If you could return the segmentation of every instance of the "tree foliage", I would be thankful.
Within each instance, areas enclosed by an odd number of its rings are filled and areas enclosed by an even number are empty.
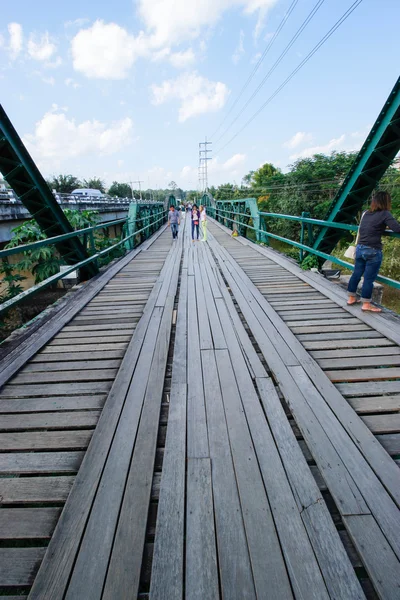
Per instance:
[[[82,183],[83,188],[100,190],[99,191],[105,194],[105,183],[99,178],[93,178],[86,180],[85,178]]]
[[[122,198],[131,198],[132,196],[132,191],[131,186],[127,183],[119,183],[115,180],[110,187],[107,193],[111,196],[116,196]]]
[[[74,190],[78,188],[83,187],[81,181],[76,177],[70,174],[65,175],[61,174],[57,176],[54,176],[49,180],[47,182],[49,186],[52,190],[55,189],[59,193],[70,193]]]

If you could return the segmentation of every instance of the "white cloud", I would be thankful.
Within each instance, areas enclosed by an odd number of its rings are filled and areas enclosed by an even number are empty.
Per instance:
[[[45,32],[39,39],[33,34],[31,34],[28,43],[28,53],[31,58],[37,61],[48,61],[53,55],[56,51],[56,47],[54,43],[50,40],[49,33]]]
[[[195,72],[190,73],[186,73],[173,80],[166,80],[160,85],[153,84],[151,87],[153,105],[159,105],[173,99],[178,99],[181,103],[179,111],[179,122],[183,122],[192,117],[209,112],[217,111],[223,107],[225,103],[229,93],[227,86],[221,82],[213,82]]]
[[[48,69],[55,69],[59,67],[63,64],[62,58],[59,56],[52,61],[49,61],[44,64],[44,67]]]
[[[10,56],[13,60],[17,58],[20,53],[22,49],[23,43],[23,32],[22,27],[20,24],[13,22],[8,25],[8,31],[10,36],[9,49]]]
[[[3,35],[1,33],[0,36],[0,48],[4,46],[5,44],[5,40]]]
[[[42,82],[47,84],[53,86],[55,85],[56,81],[54,77],[48,77],[44,75],[39,71],[34,71],[33,70],[32,75],[39,77],[42,81]]]
[[[195,60],[195,55],[191,47],[185,51],[177,52],[171,54],[169,60],[172,65],[176,68],[184,68],[192,64]]]
[[[64,80],[64,82],[67,87],[71,87],[75,89],[76,89],[82,86],[74,80],[75,79],[69,78],[68,78]]]
[[[305,158],[313,156],[315,154],[329,154],[334,151],[355,151],[360,148],[364,140],[360,137],[359,132],[355,132],[356,136],[343,134],[337,138],[334,138],[325,144],[306,148],[299,153],[291,155],[289,159],[296,160],[299,158]]]
[[[236,48],[232,57],[232,60],[235,65],[239,62],[242,56],[245,52],[244,47],[244,33],[242,29],[240,32],[238,45]]]
[[[221,163],[218,157],[209,162],[208,168],[209,184],[218,185],[227,181],[236,179],[239,181],[244,173],[246,157],[246,154],[236,154],[224,162]],[[185,184],[189,184],[193,187],[197,187],[198,172],[197,167],[184,166],[181,171],[178,180],[182,179]]]
[[[66,21],[64,25],[66,27],[81,27],[87,23],[91,21],[90,20],[89,18],[78,18],[78,19]]]
[[[264,18],[267,12],[278,0],[203,0],[199,2],[184,0],[139,0],[139,13],[147,28],[154,38],[154,43],[158,46],[170,45],[179,41],[191,39],[198,37],[203,27],[215,25],[225,11],[237,7],[243,9],[245,13],[250,15],[257,13]]]
[[[97,20],[90,28],[80,30],[72,40],[71,47],[74,69],[90,78],[109,79],[122,79],[127,77],[129,71],[137,57],[144,54],[147,49],[143,34],[136,38],[128,33],[125,29],[114,23],[105,24],[102,20]]]
[[[42,164],[46,164],[48,172],[49,165],[59,165],[61,156],[63,161],[85,155],[99,156],[113,154],[131,143],[132,137],[133,124],[130,118],[125,118],[119,121],[109,124],[104,123],[94,120],[76,123],[74,119],[68,119],[64,112],[57,111],[58,106],[53,106],[36,125],[34,133],[25,136],[24,140],[35,159]]]
[[[298,146],[303,143],[310,142],[312,141],[313,137],[311,133],[301,132],[297,132],[292,138],[284,143],[283,146],[284,147],[292,149],[296,148]]]

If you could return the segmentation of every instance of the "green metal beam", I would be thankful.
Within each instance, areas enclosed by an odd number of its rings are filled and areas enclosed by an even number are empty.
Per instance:
[[[1,105],[0,106],[0,171],[5,179],[13,189],[47,237],[60,236],[74,231],[72,227],[27,150]],[[77,237],[61,240],[56,245],[57,249],[67,264],[72,264],[84,261],[89,256],[84,246]],[[96,265],[91,263],[85,265],[81,274],[82,278],[89,278],[98,272]]]
[[[337,194],[325,219],[327,221],[342,223],[349,223],[354,220],[381,178],[400,150],[400,77],[396,83],[350,170]],[[330,254],[341,237],[341,232],[334,228],[325,227],[320,230],[312,248]]]

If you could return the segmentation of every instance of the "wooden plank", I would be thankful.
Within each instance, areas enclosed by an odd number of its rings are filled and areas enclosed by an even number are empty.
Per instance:
[[[87,447],[91,438],[93,432],[90,430],[83,430],[73,431],[45,431],[37,432],[33,431],[29,432],[0,433],[0,447],[2,452],[17,451],[37,451],[53,450],[63,451],[61,450],[83,449]]]
[[[13,375],[41,348],[92,299],[98,294],[100,290],[138,254],[143,250],[149,247],[166,229],[163,225],[155,234],[140,247],[132,251],[125,257],[113,265],[104,273],[94,278],[85,286],[75,294],[72,300],[67,299],[60,310],[52,313],[48,321],[38,321],[29,331],[23,347],[21,346],[22,338],[18,339],[14,348],[8,344],[4,346],[6,354],[2,359],[0,365],[0,388]]]
[[[400,365],[400,355],[380,354],[380,352],[376,351],[376,355],[372,356],[345,357],[343,358],[330,358],[317,360],[322,369],[349,369],[353,367],[357,368],[364,367],[373,367],[377,366],[381,367],[386,366],[393,366]]]
[[[360,348],[368,348],[387,347],[394,348],[393,342],[384,338],[377,339],[341,339],[321,341],[302,341],[302,344],[306,350],[313,350],[342,349],[351,348],[349,349]]]
[[[185,478],[186,462],[185,457],[186,435],[186,406],[187,388],[185,383],[175,383],[171,390],[168,423],[158,508],[151,580],[150,595],[153,600],[167,600],[171,598],[182,600],[183,594],[184,534],[185,492]]]
[[[29,362],[20,372],[20,374],[56,371],[70,371],[93,370],[112,369],[117,370],[120,364],[120,359],[109,359],[105,360],[83,360],[71,361],[49,362]]]
[[[25,453],[21,452],[15,453],[0,453],[0,475],[15,474],[26,474],[67,472],[72,473],[77,472],[84,457],[84,452],[79,451],[73,452],[33,452]],[[7,480],[9,485],[13,485],[16,480]]]
[[[200,366],[201,362],[200,353],[200,346],[197,315],[199,311],[196,298],[194,276],[188,276],[188,283],[188,351],[187,359],[188,371],[187,442],[187,454],[188,458],[195,458],[208,457],[209,453],[203,383],[203,378]]]
[[[16,398],[31,397],[54,396],[58,395],[62,396],[69,395],[93,394],[97,395],[107,393],[111,387],[111,382],[107,381],[98,382],[93,381],[91,382],[82,382],[76,383],[72,382],[46,384],[36,383],[38,384],[27,384],[15,385],[7,384],[2,391],[2,398]]]
[[[206,301],[206,299],[200,270],[199,267],[194,278],[195,285],[196,301],[198,308],[198,312],[197,316],[198,320],[199,340],[200,350],[209,349],[213,348],[213,340],[212,340]],[[189,319],[196,318],[196,313],[192,312],[192,308],[190,304],[189,313]]]
[[[117,426],[125,428],[125,439],[132,440],[131,415],[124,414],[124,418],[120,418],[125,399],[132,382],[133,386],[128,404],[130,408],[139,404],[134,399],[145,393],[139,389],[146,385],[150,364],[149,355],[154,343],[154,331],[158,332],[159,320],[159,310],[155,306],[163,279],[169,271],[168,263],[176,257],[170,254],[151,293],[142,316],[135,331],[101,415],[83,464],[77,476],[76,481],[49,545],[49,549],[44,559],[31,591],[31,600],[43,598],[43,594],[50,596],[65,593],[78,549],[84,532],[96,493],[101,474],[105,472],[104,468]],[[112,487],[115,476],[123,470],[122,459],[126,460],[119,454],[115,458],[115,468],[111,469],[109,481]],[[134,370],[141,373],[140,377],[131,376]],[[108,512],[105,518],[108,522]],[[75,519],[78,513],[79,520]]]
[[[300,516],[296,502],[285,471],[250,376],[247,370],[245,361],[235,334],[229,326],[229,320],[226,312],[224,332],[229,344],[229,350],[237,382],[254,446],[267,493],[273,517],[288,570],[289,576],[295,597],[307,596],[318,598],[329,598],[327,590],[307,533]]]
[[[84,361],[88,360],[92,361],[96,361],[104,359],[122,359],[125,353],[125,349],[112,349],[114,350],[100,351],[95,350],[82,352],[79,353],[79,361]],[[34,363],[54,362],[67,361],[76,361],[78,357],[75,352],[61,352],[59,353],[39,353],[30,360],[29,364],[33,366]]]
[[[400,353],[400,348],[392,345],[388,347],[370,348],[357,348],[334,350],[321,350],[311,351],[310,354],[316,359],[340,359],[369,357],[373,358],[382,357],[383,362],[385,360],[387,355],[397,358]]]
[[[214,351],[210,350],[201,352],[201,357],[203,372],[207,374],[204,380],[204,385],[207,415],[207,424],[210,447],[210,454],[212,466],[212,482],[216,530],[218,546],[218,561],[223,597],[233,600],[251,599],[256,598],[251,565],[235,472],[232,458],[223,402]]]
[[[380,473],[376,475],[369,464],[348,435],[346,431],[340,426],[333,413],[323,401],[319,392],[301,368],[291,367],[289,369],[304,390],[307,401],[317,418],[324,423],[324,428],[329,432],[329,436],[336,448],[340,448],[340,455],[349,472],[357,482],[357,486],[366,501],[371,512],[389,542],[396,553],[400,558],[400,524],[398,508],[379,480]],[[347,514],[339,505],[338,507],[343,515]],[[354,512],[350,514],[358,514]]]
[[[393,551],[376,522],[371,515],[354,516],[350,515],[343,518],[344,523],[351,538],[362,559],[368,573],[380,597],[389,600],[398,600],[400,592],[400,564]],[[378,538],[380,544],[375,544]]]
[[[168,294],[158,336],[145,397],[136,440],[115,535],[102,597],[105,600],[112,600],[116,597],[136,599],[138,592],[150,499],[151,485],[150,478],[147,484],[148,473],[153,473],[158,431],[158,425],[170,339],[172,315],[177,284],[177,275],[172,281]],[[78,561],[82,554],[81,550]]]
[[[55,339],[47,344],[48,347],[65,346],[66,342],[67,343],[72,346],[83,344],[89,344],[87,343],[98,345],[96,344],[111,343],[127,343],[130,341],[131,335],[98,336],[89,338],[81,337],[78,333],[77,336],[72,338],[65,338]],[[112,327],[112,324],[109,325]]]
[[[368,396],[374,396],[378,394],[391,394],[400,392],[400,381],[387,381],[385,382],[375,382],[353,383],[338,383],[337,386],[338,390],[345,396],[359,396],[363,395]]]
[[[106,397],[105,395],[94,396],[90,395],[82,395],[80,396],[57,396],[44,398],[5,399],[0,401],[0,414],[40,412],[60,411],[67,410],[94,410],[103,408]]]
[[[8,415],[0,415],[0,432],[9,431],[27,431],[32,429],[39,430],[64,429],[75,429],[79,428],[86,429],[95,427],[101,411],[75,411],[71,412],[56,412],[44,413],[46,412],[24,414]]]
[[[354,398],[351,397],[347,399],[349,403],[356,412],[361,415],[364,413],[383,413],[396,412],[400,411],[400,395],[394,396],[388,396],[383,396],[364,397]]]
[[[373,415],[363,416],[362,419],[364,422],[374,434],[391,433],[400,433],[400,413],[396,414],[378,415]]]
[[[257,595],[262,594],[268,589],[271,598],[284,600],[292,597],[289,581],[261,474],[258,467],[257,460],[236,382],[228,351],[224,350],[216,350],[215,354],[226,416],[232,454],[238,486],[253,572],[254,582]]]
[[[1,484],[1,504],[14,505],[38,503],[42,504],[65,503],[74,481],[74,476],[49,476],[47,477],[29,477],[3,478]],[[78,461],[73,470],[77,471],[79,467]],[[1,509],[0,516],[4,510]]]
[[[76,353],[91,351],[94,347],[90,344],[77,344],[75,345],[64,345],[52,346],[48,345],[43,349],[41,354],[73,352]],[[125,350],[128,344],[127,342],[117,342],[115,343],[107,343],[97,344],[95,347],[96,351],[119,350]]]
[[[30,548],[0,548],[0,586],[9,587],[26,587],[32,584],[36,573],[43,558],[46,548],[38,547]]]
[[[61,508],[2,508],[0,511],[0,540],[46,539],[50,538],[54,529],[61,512]]]
[[[324,371],[332,382],[372,381],[400,379],[400,368],[370,368],[368,369],[353,369],[333,370]]]
[[[159,499],[150,588],[150,594],[153,600],[183,599],[185,514],[186,442],[187,393],[187,270],[184,263],[182,271],[177,316],[168,422]],[[184,256],[188,257],[185,251]]]
[[[59,384],[63,382],[69,383],[86,382],[92,381],[96,382],[105,381],[113,381],[119,369],[103,369],[99,371],[96,369],[94,370],[88,370],[72,371],[42,372],[40,376],[40,384],[42,385],[47,383],[52,384]],[[29,373],[18,373],[7,385],[7,387],[16,385],[20,386],[23,384],[32,384],[38,378],[28,372]],[[65,391],[67,391],[67,386]]]
[[[377,435],[376,437],[377,441],[381,444],[390,455],[396,455],[400,454],[400,434],[387,434],[385,435]]]
[[[380,333],[375,331],[369,330],[362,331],[351,331],[337,332],[305,333],[297,333],[298,340],[302,342],[307,341],[313,341],[344,340],[348,339],[355,340],[360,339],[364,340],[371,339],[382,339]]]
[[[186,535],[186,561],[185,596],[191,600],[216,600],[220,598],[218,580],[218,569],[214,523],[211,476],[211,463],[209,458],[189,458],[187,472],[187,512]]]

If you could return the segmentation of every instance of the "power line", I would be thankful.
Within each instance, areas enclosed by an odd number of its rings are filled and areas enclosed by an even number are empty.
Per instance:
[[[232,126],[240,117],[251,102],[261,89],[283,59],[289,51],[290,49],[321,7],[325,0],[318,0],[317,4],[313,8],[301,25],[285,48],[261,82],[251,96],[244,105],[235,118],[229,125],[216,141],[217,144],[226,134]]]
[[[228,112],[210,138],[213,138],[222,126],[233,110],[242,96],[244,92],[258,70],[280,33],[294,9],[298,2],[298,0],[293,0],[293,1],[274,34],[252,71],[247,80],[242,87],[240,91],[238,96],[231,107]]]
[[[333,34],[347,19],[352,13],[361,3],[364,0],[356,0],[342,16],[309,53],[278,88],[275,91],[232,138],[223,146],[218,150],[219,152],[226,148],[262,111],[280,92],[301,69]]]

